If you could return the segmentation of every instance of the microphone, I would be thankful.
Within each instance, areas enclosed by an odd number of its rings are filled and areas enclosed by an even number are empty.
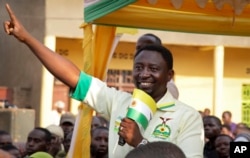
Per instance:
[[[156,111],[156,103],[152,97],[150,96],[145,92],[139,89],[134,89],[131,102],[130,104],[127,112],[126,117],[136,122],[141,130],[141,128],[145,131],[149,123],[153,116]],[[126,143],[126,141],[120,135],[119,138],[118,143],[120,146],[124,146]]]
[[[123,146],[126,144],[126,141],[120,136],[119,135],[118,145]]]

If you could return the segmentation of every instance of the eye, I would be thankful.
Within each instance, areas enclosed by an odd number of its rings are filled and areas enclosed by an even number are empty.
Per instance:
[[[159,69],[156,67],[152,67],[149,69],[153,72],[157,72]]]
[[[95,139],[96,141],[100,141],[102,139],[100,137],[96,137]]]
[[[34,139],[35,144],[36,143],[40,143],[42,141],[39,139]]]
[[[141,65],[135,65],[134,70],[139,71],[143,69]]]

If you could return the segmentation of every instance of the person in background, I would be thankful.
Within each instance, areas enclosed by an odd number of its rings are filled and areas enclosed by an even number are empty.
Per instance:
[[[76,117],[75,119],[75,115],[70,112],[68,112],[64,113],[61,117],[60,122],[60,126],[63,130],[64,134],[64,139],[67,135],[67,134],[71,132],[72,131],[73,131],[75,123]]]
[[[107,127],[100,126],[93,129],[91,135],[91,158],[108,158],[108,139],[109,131]]]
[[[0,149],[5,146],[7,145],[11,145],[13,142],[11,136],[7,131],[1,130],[0,131]]]
[[[200,115],[195,109],[176,99],[172,95],[167,89],[167,83],[173,78],[173,57],[171,52],[163,46],[157,45],[149,45],[144,47],[136,52],[134,57],[133,76],[135,87],[148,94],[156,103],[157,108],[156,112],[145,131],[140,130],[138,123],[125,117],[132,98],[132,94],[127,92],[117,90],[117,89],[108,87],[106,83],[98,79],[83,72],[69,60],[58,54],[53,52],[36,39],[24,28],[8,5],[5,5],[11,19],[3,24],[6,33],[13,36],[17,39],[26,44],[42,63],[53,75],[71,88],[70,96],[75,99],[83,102],[99,113],[103,114],[106,118],[110,119],[109,146],[109,158],[123,157],[131,150],[139,145],[150,142],[162,140],[174,143],[182,149],[187,158],[202,158],[204,143],[203,137],[204,132],[202,120]],[[116,145],[120,136],[125,139],[126,144],[123,146]],[[121,126],[116,126],[119,120]]]
[[[236,127],[235,133],[234,133],[235,135],[234,142],[250,142],[250,130],[248,126],[244,123],[238,123]]]
[[[224,134],[229,136],[234,139],[234,135],[231,131],[231,129],[229,125],[223,124],[222,127],[221,134]]]
[[[224,111],[222,114],[222,120],[223,124],[226,124],[230,126],[232,134],[233,132],[234,134],[234,132],[236,128],[236,126],[237,124],[232,121],[232,113],[229,111]]]
[[[93,116],[92,118],[91,127],[91,131],[92,131],[96,128],[102,126],[102,123],[98,116]]]
[[[73,132],[72,130],[71,132],[67,134],[63,142],[64,147],[66,154],[67,154],[70,148],[72,138]]]
[[[218,135],[215,140],[215,146],[218,157],[219,158],[229,158],[230,156],[230,142],[233,142],[233,138],[228,135],[222,134],[220,135]]]
[[[102,116],[101,115],[97,115],[98,118],[100,119],[102,126],[107,127],[109,127],[109,120],[108,120]]]
[[[208,116],[212,113],[211,112],[209,108],[205,108],[203,114],[203,116]]]
[[[51,140],[51,144],[50,148],[48,152],[49,153],[54,157],[57,157],[57,155],[60,155],[60,157],[66,157],[66,154],[64,150],[63,141],[64,137],[64,133],[61,127],[57,125],[52,124],[45,128],[49,130],[52,136]]]
[[[217,154],[215,146],[215,139],[220,135],[222,126],[221,121],[218,117],[211,115],[207,116],[204,116],[203,119],[204,126],[205,132],[205,138],[209,139],[208,140],[205,145],[204,150],[204,158],[217,158]]]
[[[137,51],[144,47],[144,46],[153,44],[158,45],[162,45],[162,43],[161,39],[157,36],[153,34],[149,33],[148,33],[146,34],[145,34],[139,37],[139,38],[136,43],[136,51]],[[178,99],[179,97],[179,91],[177,87],[174,82],[174,77],[175,73],[173,70],[173,75],[171,79],[167,84],[167,88],[175,99]]]
[[[185,154],[183,152],[179,147],[174,144],[170,142],[165,142],[160,141],[156,142],[151,142],[143,146],[141,146],[132,150],[127,154],[125,158],[186,158]]]
[[[7,152],[13,156],[13,158],[22,158],[22,156],[19,150],[18,149],[18,148],[11,144],[5,146],[1,149]]]
[[[56,110],[52,110],[51,115],[51,122],[52,120],[51,124],[59,125],[61,116],[65,113],[65,103],[63,101],[59,100],[60,101],[56,101],[54,105],[55,109]]]
[[[50,148],[51,142],[51,133],[45,128],[39,127],[35,127],[28,135],[26,145],[26,156],[27,158],[33,154],[40,151],[44,152],[48,152]]]

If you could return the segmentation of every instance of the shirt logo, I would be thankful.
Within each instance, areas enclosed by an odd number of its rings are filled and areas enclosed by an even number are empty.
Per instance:
[[[160,117],[160,118],[162,121],[162,123],[156,126],[153,132],[153,136],[159,138],[163,139],[167,139],[170,135],[171,134],[171,130],[170,127],[165,123],[168,121],[172,119],[173,118],[166,118]]]

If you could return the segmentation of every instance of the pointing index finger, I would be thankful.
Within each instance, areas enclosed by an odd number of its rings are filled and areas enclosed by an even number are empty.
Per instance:
[[[11,21],[15,21],[16,19],[16,18],[13,11],[11,9],[9,5],[10,4],[6,4],[6,8],[9,14]]]

